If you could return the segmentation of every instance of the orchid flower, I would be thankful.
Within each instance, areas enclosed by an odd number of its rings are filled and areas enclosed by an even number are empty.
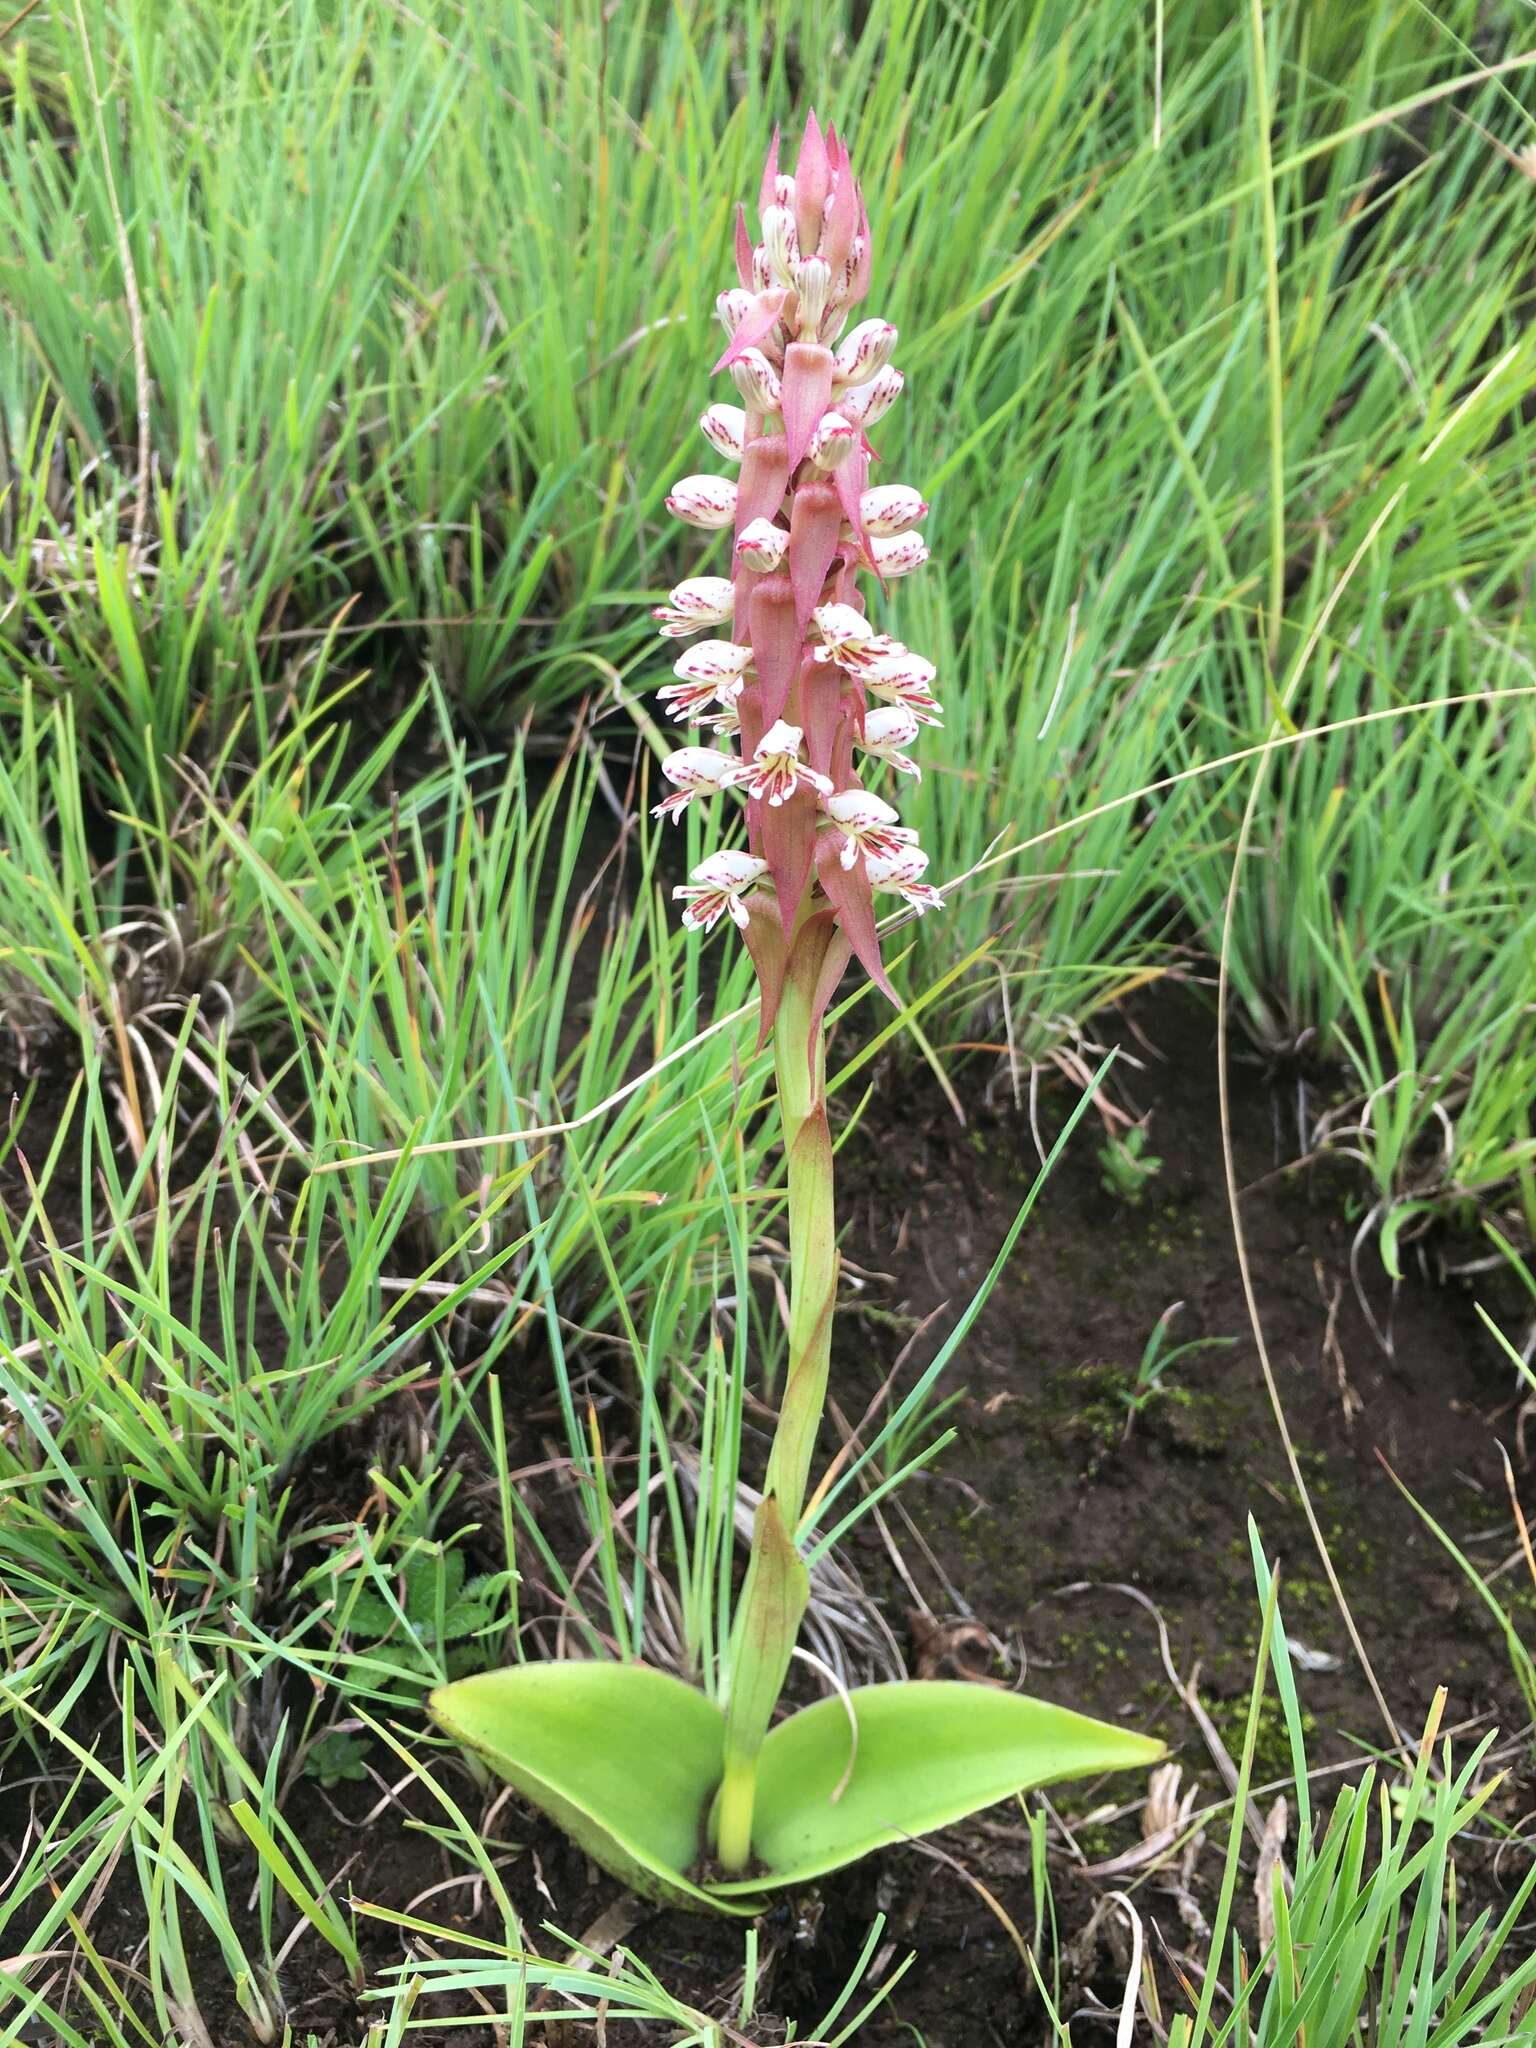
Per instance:
[[[689,882],[674,887],[673,898],[683,901],[682,922],[690,928],[709,932],[723,914],[728,914],[739,927],[745,929],[749,918],[741,898],[766,872],[767,864],[763,859],[738,850],[729,849],[716,852],[692,868]]]
[[[730,374],[741,405],[711,404],[699,425],[736,476],[685,476],[666,503],[687,524],[730,534],[730,576],[682,581],[653,615],[665,639],[715,630],[683,651],[659,697],[674,719],[696,722],[717,741],[666,753],[664,819],[716,793],[734,804],[746,841],[707,854],[674,891],[686,928],[707,933],[727,918],[743,935],[759,978],[760,1047],[772,1039],[784,1146],[789,1252],[787,1366],[743,1582],[710,1696],[635,1659],[521,1664],[455,1681],[433,1694],[432,1713],[628,1885],[668,1903],[755,1912],[760,1888],[802,1884],[880,1845],[926,1833],[1032,1784],[1158,1761],[1155,1741],[1001,1689],[920,1681],[869,1686],[798,1710],[770,1731],[810,1594],[803,1544],[816,1506],[809,1484],[826,1398],[839,1275],[824,1017],[851,958],[889,995],[874,904],[877,891],[920,913],[941,904],[916,834],[868,781],[883,771],[917,776],[908,748],[939,716],[934,665],[870,622],[860,575],[888,584],[926,561],[923,495],[902,483],[869,488],[870,431],[902,393],[894,326],[878,317],[847,324],[869,289],[871,228],[845,144],[810,116],[793,177],[779,168],[777,135],[760,183],[757,238],[737,211],[734,285],[715,301],[727,343],[713,368]]]
[[[858,787],[851,787],[827,798],[824,805],[826,814],[841,835],[840,862],[845,869],[852,868],[861,857],[887,859],[900,854],[905,847],[915,844],[918,835],[912,829],[900,826],[896,809],[881,798]]]
[[[690,746],[673,752],[664,758],[661,765],[663,773],[674,786],[674,792],[654,807],[652,815],[677,821],[690,802],[699,794],[717,794],[729,785],[730,776],[738,768],[732,756],[711,748]]]
[[[729,479],[697,473],[681,479],[665,500],[667,508],[677,517],[692,525],[709,530],[731,526],[735,516],[739,486]]]
[[[672,589],[667,605],[654,608],[652,615],[664,637],[686,637],[709,626],[722,624],[731,619],[734,607],[734,590],[729,578],[706,577],[686,580]]]
[[[803,735],[800,728],[778,719],[767,731],[754,749],[751,763],[739,763],[726,774],[726,785],[743,787],[749,796],[765,801],[774,808],[783,805],[802,784],[829,798],[835,789],[831,778],[808,767],[802,759]]]
[[[943,900],[939,890],[922,879],[928,864],[928,854],[915,845],[908,845],[892,856],[869,856],[866,865],[872,885],[876,890],[888,890],[899,894],[906,903],[920,913],[930,908],[942,908]]]
[[[671,717],[679,721],[700,720],[716,702],[727,702],[742,689],[744,673],[751,661],[751,648],[720,640],[704,640],[685,651],[673,665],[676,682],[662,687],[657,693]]]
[[[865,754],[886,762],[900,773],[918,780],[921,776],[921,766],[903,750],[916,741],[921,731],[921,722],[914,711],[904,704],[890,704],[866,711],[862,730],[855,738],[855,743]]]

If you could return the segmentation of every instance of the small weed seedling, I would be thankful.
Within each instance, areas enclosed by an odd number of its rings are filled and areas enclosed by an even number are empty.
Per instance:
[[[1101,1184],[1107,1193],[1127,1204],[1134,1205],[1140,1202],[1149,1184],[1162,1169],[1162,1159],[1148,1150],[1148,1132],[1144,1124],[1135,1124],[1122,1136],[1111,1134],[1106,1138],[1097,1155],[1101,1173]]]
[[[1122,1394],[1127,1408],[1124,1435],[1128,1437],[1135,1422],[1158,1396],[1172,1390],[1163,1384],[1165,1375],[1178,1361],[1203,1350],[1230,1347],[1236,1340],[1229,1337],[1196,1338],[1168,1347],[1174,1320],[1185,1307],[1184,1302],[1173,1302],[1159,1317],[1148,1338],[1138,1365],[1134,1383]]]

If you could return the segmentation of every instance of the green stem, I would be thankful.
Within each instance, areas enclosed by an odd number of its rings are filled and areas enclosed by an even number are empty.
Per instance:
[[[789,1349],[785,1387],[768,1466],[765,1490],[778,1500],[787,1530],[792,1534],[801,1516],[826,1395],[832,1322],[838,1275],[835,1217],[833,1156],[825,1101],[825,1042],[820,1028],[811,1046],[811,1013],[816,975],[797,973],[793,964],[783,992],[775,1032],[775,1059],[787,1171],[790,1266]]]
[[[811,1029],[816,990],[827,939],[801,932],[794,941],[775,1026],[775,1059],[787,1171],[790,1259],[789,1357],[783,1396],[768,1465],[763,1502],[755,1522],[752,1553],[734,1626],[724,1751],[724,1774],[715,1812],[715,1852],[724,1871],[741,1872],[750,1862],[758,1755],[787,1672],[809,1592],[808,1573],[794,1545],[825,1401],[837,1273],[832,1150],[825,1101],[825,1048],[821,1028]]]

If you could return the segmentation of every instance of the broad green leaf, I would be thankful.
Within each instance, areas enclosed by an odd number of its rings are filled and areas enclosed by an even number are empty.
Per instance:
[[[881,1684],[817,1702],[772,1729],[761,1750],[753,1847],[762,1867],[756,1889],[806,1882],[888,1844],[932,1832],[1035,1785],[1154,1764],[1165,1753],[1161,1743],[1049,1703],[991,1688],[957,1681]],[[723,1900],[753,1887],[745,1880],[711,1888]]]
[[[713,1701],[674,1677],[640,1665],[608,1662],[550,1662],[479,1673],[434,1691],[429,1706],[441,1728],[485,1759],[527,1799],[557,1822],[597,1862],[640,1894],[664,1903],[745,1914],[756,1910],[755,1898],[714,1899],[682,1874],[699,1859],[704,1816],[722,1774],[723,1716]]]

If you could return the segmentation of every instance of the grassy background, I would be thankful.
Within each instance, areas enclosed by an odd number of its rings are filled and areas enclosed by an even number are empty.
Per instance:
[[[1081,1074],[1097,1011],[1127,987],[1220,956],[1252,1044],[1302,1079],[1296,1147],[1358,1162],[1361,1230],[1390,1265],[1445,1221],[1526,1254],[1536,1234],[1536,684],[1530,620],[1536,128],[1516,6],[930,4],[586,7],[46,0],[0,38],[0,1034],[22,1104],[1,1141],[0,1486],[5,1743],[77,1778],[0,1912],[0,1953],[90,1952],[72,1913],[115,1857],[142,1885],[154,2039],[233,1996],[261,2038],[280,2039],[284,1897],[351,1971],[356,1935],[284,1820],[322,1741],[518,1635],[517,1559],[564,1573],[515,1488],[473,1509],[506,1570],[464,1591],[465,1475],[504,1453],[494,1367],[546,1350],[565,1456],[597,1561],[571,1597],[592,1645],[638,1643],[706,1675],[730,1559],[730,1483],[747,1371],[773,1371],[775,1333],[746,1306],[775,1263],[775,1200],[742,962],[681,940],[664,897],[678,853],[639,823],[658,741],[644,699],[664,674],[644,606],[709,558],[661,509],[672,481],[709,461],[696,434],[735,197],[753,192],[768,130],[814,104],[851,136],[877,236],[874,308],[897,321],[908,394],[880,430],[881,476],[923,488],[934,564],[892,599],[895,630],[939,662],[948,718],[904,807],[955,888],[945,916],[905,932],[898,1049],[951,1071],[962,1047]],[[667,1511],[623,1554],[582,1392],[592,1359],[628,1377]],[[367,1530],[295,1524],[293,1477],[320,1447],[407,1411],[377,1442],[379,1515]],[[51,1960],[0,1975],[68,2038],[136,2039],[125,1978],[100,1970],[62,2016]],[[708,1515],[692,1518],[683,1453],[705,1443],[718,1476]],[[108,1700],[124,1715],[110,1758],[70,1729]],[[674,1607],[651,1566],[665,1530],[690,1561]],[[393,1163],[316,1178],[316,1162],[405,1147]],[[376,2038],[398,2039],[419,1999],[401,1979]],[[408,749],[422,774],[386,801],[379,776]],[[255,1840],[262,1910],[233,1902]],[[549,1135],[432,1153],[419,1148],[534,1128]]]

